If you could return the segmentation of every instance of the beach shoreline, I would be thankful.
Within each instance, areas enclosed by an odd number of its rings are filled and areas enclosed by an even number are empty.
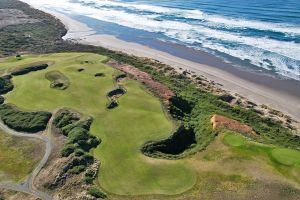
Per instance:
[[[291,116],[298,121],[300,120],[300,82],[292,80],[281,80],[277,78],[263,74],[258,74],[257,72],[253,72],[241,70],[234,67],[229,64],[223,68],[202,64],[175,56],[165,52],[147,47],[143,45],[131,42],[124,41],[110,35],[97,34],[96,31],[89,27],[85,24],[69,17],[61,13],[47,10],[42,10],[53,15],[57,18],[61,20],[68,30],[67,34],[62,39],[74,41],[79,43],[103,47],[112,50],[121,52],[140,57],[155,59],[174,68],[179,71],[186,70],[193,71],[198,75],[202,75],[210,80],[220,84],[220,88],[228,91],[233,94],[236,93],[258,104],[264,104],[272,108],[280,111]]]

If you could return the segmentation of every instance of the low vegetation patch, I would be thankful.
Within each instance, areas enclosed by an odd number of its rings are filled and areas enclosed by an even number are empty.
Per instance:
[[[67,139],[61,152],[61,157],[68,157],[66,162],[54,180],[46,184],[46,187],[53,190],[65,186],[66,179],[74,180],[72,178],[78,179],[78,175],[84,172],[84,177],[80,176],[81,182],[77,184],[92,185],[95,178],[96,178],[99,166],[99,163],[89,152],[91,149],[96,147],[100,144],[100,140],[94,136],[89,133],[90,126],[92,122],[92,118],[85,119],[81,119],[80,114],[72,111],[66,110],[61,110],[56,116],[52,124],[59,130],[59,132],[67,137]]]
[[[12,74],[10,75],[17,76],[22,75],[35,71],[37,71],[45,69],[48,67],[48,64],[40,64],[38,65],[25,67],[23,68],[16,69],[10,73]]]
[[[92,195],[93,197],[98,198],[104,199],[108,197],[107,196],[103,191],[96,187],[92,187],[88,190],[88,194]]]
[[[28,112],[22,111],[11,105],[3,104],[1,105],[0,106],[0,117],[1,119],[8,127],[17,131],[27,132],[31,133],[35,133],[44,130],[46,127],[48,122],[52,115],[51,113],[42,111],[36,112]]]
[[[50,71],[45,74],[46,79],[47,79],[51,82],[50,87],[56,89],[64,90],[68,88],[70,84],[70,82],[68,78],[62,73],[59,71]]]
[[[67,136],[67,141],[61,153],[62,156],[66,157],[70,155],[72,153],[76,151],[76,154],[80,156],[84,155],[88,152],[93,148],[97,147],[100,143],[101,142],[97,137],[90,134],[89,131],[92,121],[92,119],[90,118],[84,120],[80,120],[80,115],[76,113],[67,110],[63,110],[54,120],[53,122],[54,126],[60,130],[63,135]]]

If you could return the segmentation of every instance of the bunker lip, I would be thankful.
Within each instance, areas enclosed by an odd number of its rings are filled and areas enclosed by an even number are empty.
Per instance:
[[[109,100],[109,102],[107,106],[108,109],[113,109],[117,107],[118,107],[119,103],[118,102],[118,98],[119,98],[125,94],[126,92],[126,90],[124,86],[118,85],[117,88],[116,88],[112,90],[107,93],[107,96]]]
[[[106,64],[119,70],[131,75],[138,81],[142,83],[148,87],[154,94],[158,96],[163,100],[167,102],[175,95],[168,87],[158,82],[153,80],[151,76],[147,73],[140,70],[130,65],[121,63],[111,59]]]

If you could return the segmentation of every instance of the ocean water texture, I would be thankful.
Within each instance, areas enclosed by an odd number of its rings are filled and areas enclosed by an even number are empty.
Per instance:
[[[121,0],[117,1],[113,0],[53,0],[49,1],[43,0],[22,0],[38,8],[50,9],[71,15],[77,15],[86,16],[95,19],[124,26],[132,29],[136,29],[154,33],[160,39],[182,44],[193,48],[203,50],[223,58],[228,61],[239,60],[245,64],[254,65],[261,69],[266,70],[290,79],[300,80],[300,0],[267,0],[263,1],[259,0],[171,0]]]

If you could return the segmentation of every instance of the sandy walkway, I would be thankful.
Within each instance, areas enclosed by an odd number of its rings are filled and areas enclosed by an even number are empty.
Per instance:
[[[120,51],[142,57],[152,58],[158,60],[175,68],[179,68],[191,70],[198,74],[201,74],[214,81],[223,85],[223,89],[229,90],[233,93],[237,93],[258,104],[265,104],[273,108],[281,111],[292,116],[297,120],[300,120],[300,83],[289,81],[285,81],[286,87],[281,88],[283,81],[273,78],[248,72],[236,73],[231,73],[222,69],[201,64],[177,57],[164,52],[149,48],[149,47],[134,43],[123,41],[109,35],[101,35],[97,34],[85,24],[72,19],[62,14],[50,11],[49,13],[54,15],[62,21],[69,30],[66,36],[62,37],[65,39],[71,39],[81,43],[105,47],[112,50]],[[252,76],[252,82],[247,78],[240,78],[244,76],[248,77]],[[288,91],[289,88],[294,88],[290,91]],[[263,83],[259,85],[257,82]]]

